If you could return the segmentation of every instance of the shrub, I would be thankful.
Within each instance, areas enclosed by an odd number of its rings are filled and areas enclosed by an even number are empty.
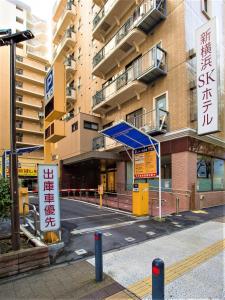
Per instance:
[[[11,208],[11,204],[10,189],[9,183],[8,179],[2,178],[0,178],[0,219],[3,219],[9,217]]]

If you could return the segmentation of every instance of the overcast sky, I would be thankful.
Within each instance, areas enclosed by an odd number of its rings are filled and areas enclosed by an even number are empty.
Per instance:
[[[33,14],[45,20],[49,21],[51,20],[52,10],[53,7],[56,1],[57,0],[20,0],[31,7],[32,11]]]

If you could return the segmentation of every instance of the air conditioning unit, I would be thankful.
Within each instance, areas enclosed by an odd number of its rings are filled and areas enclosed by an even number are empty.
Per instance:
[[[152,129],[150,125],[145,125],[139,129],[145,133],[147,133],[151,132]]]

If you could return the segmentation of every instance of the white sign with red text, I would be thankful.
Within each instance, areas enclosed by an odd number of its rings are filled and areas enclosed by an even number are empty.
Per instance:
[[[52,165],[38,164],[38,180],[39,202],[40,226],[40,230],[43,232],[52,231],[57,231],[60,227],[60,210],[59,199],[58,176],[58,165]]]
[[[218,68],[217,61],[218,57],[217,46],[216,18],[214,18],[196,30],[196,47],[197,69],[197,97],[198,119],[198,134],[200,135],[207,134],[219,131],[218,104],[219,100],[218,93],[219,80],[218,75]]]

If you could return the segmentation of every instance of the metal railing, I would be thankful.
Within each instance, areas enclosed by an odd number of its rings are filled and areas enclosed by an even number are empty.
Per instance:
[[[97,105],[111,97],[116,94],[117,94],[120,89],[147,72],[149,72],[156,67],[166,72],[166,51],[161,48],[157,45],[151,49],[141,57],[135,61],[133,63],[125,72],[118,76],[112,81],[108,81],[105,85],[102,90],[98,91],[93,97],[93,107]]]
[[[55,58],[61,50],[62,48],[63,43],[64,43],[67,38],[72,38],[72,36],[75,32],[74,33],[74,29],[73,27],[69,27],[65,32],[58,46],[59,47],[56,47],[53,53],[53,58]]]
[[[96,27],[103,18],[110,10],[113,5],[114,5],[115,1],[116,0],[107,0],[105,3],[105,4],[95,17],[94,16],[93,23],[93,29],[97,28]]]
[[[125,23],[117,32],[107,44],[94,56],[93,61],[93,67],[94,67],[100,63],[104,58],[110,54],[118,44],[132,29],[136,27],[147,14],[151,11],[155,9],[159,10],[160,12],[164,14],[165,10],[165,1],[159,0],[143,0],[141,4],[137,7],[133,13]]]
[[[63,20],[65,16],[68,11],[72,11],[75,7],[74,3],[70,1],[69,0],[66,4],[64,11],[62,15],[55,25],[53,29],[53,36],[56,33],[61,25],[62,21]]]

